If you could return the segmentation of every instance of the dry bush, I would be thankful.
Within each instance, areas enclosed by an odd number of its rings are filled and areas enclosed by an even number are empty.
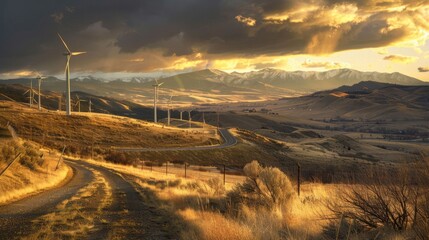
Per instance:
[[[253,204],[271,207],[289,207],[294,193],[293,187],[289,179],[282,171],[277,168],[269,167],[261,167],[257,161],[253,161],[246,165],[243,170],[247,178],[244,183],[239,185],[230,195],[232,201],[234,202],[238,200],[246,204]]]
[[[105,160],[114,163],[127,165],[131,165],[135,164],[138,158],[136,154],[122,152],[114,151],[109,151],[105,156]]]
[[[197,192],[201,194],[212,196],[219,196],[224,194],[225,192],[225,187],[222,181],[218,178],[212,178],[206,181],[198,181],[187,183],[185,186],[186,189],[189,189]]]
[[[32,144],[25,142],[21,144],[13,140],[7,142],[0,148],[0,160],[6,163],[10,163],[20,152],[21,154],[19,161],[20,164],[32,170],[35,170],[37,166],[41,166],[43,163],[43,159],[41,158],[41,154],[36,147]]]
[[[359,234],[366,234],[371,233],[383,235],[383,234],[400,233],[408,235],[412,232],[413,238],[424,239],[428,239],[429,221],[429,198],[428,187],[429,179],[427,171],[418,171],[414,169],[402,170],[396,173],[383,173],[379,169],[379,173],[367,177],[368,184],[351,185],[349,189],[343,189],[338,196],[340,201],[333,203],[328,203],[328,208],[341,219],[341,223],[337,223],[338,227],[337,234],[344,228],[343,225],[353,226],[354,231]]]
[[[18,154],[19,153],[21,148],[20,147],[16,142],[11,140],[12,141],[9,141],[5,142],[3,146],[1,146],[0,151],[0,161],[5,162],[3,163],[8,163],[14,159]]]

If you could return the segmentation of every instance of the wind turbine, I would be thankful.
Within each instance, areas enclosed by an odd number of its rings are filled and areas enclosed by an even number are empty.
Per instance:
[[[85,102],[85,100],[81,100],[77,94],[76,95],[76,100],[77,98],[75,105],[75,107],[78,106],[78,112],[81,112],[81,102]]]
[[[24,95],[28,93],[29,93],[29,105],[31,109],[34,101],[35,102],[37,101],[34,98],[34,94],[35,90],[33,88],[32,79],[30,79],[30,89],[29,89],[26,91],[25,91],[23,95]]]
[[[204,128],[206,123],[205,118],[205,113],[203,110],[202,114],[203,122],[203,128]]]
[[[91,114],[92,110],[92,98],[90,98],[89,101],[89,111]]]
[[[158,93],[158,88],[164,83],[162,82],[163,83],[158,83],[158,82],[155,78],[156,84],[151,85],[154,87],[154,122],[157,123],[157,109]]]
[[[71,106],[70,87],[70,60],[72,56],[77,56],[85,53],[87,52],[74,52],[70,51],[70,50],[65,42],[59,33],[58,34],[58,35],[66,50],[63,54],[67,59],[65,70],[66,79],[67,85],[66,106],[66,115],[71,115]]]
[[[43,79],[44,79],[46,78],[40,75],[38,75],[36,79],[38,80],[38,110],[41,111],[41,83]]]
[[[168,102],[168,126],[170,126],[171,112],[170,114],[171,108],[171,103],[173,95],[171,95]]]

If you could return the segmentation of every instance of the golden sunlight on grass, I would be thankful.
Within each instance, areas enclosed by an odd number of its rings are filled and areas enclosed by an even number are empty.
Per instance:
[[[2,193],[0,196],[0,204],[6,204],[10,202],[18,200],[32,194],[51,188],[58,186],[68,178],[71,177],[71,169],[67,165],[61,164],[59,168],[55,170],[59,155],[53,152],[46,150],[40,150],[39,154],[43,154],[43,162],[40,166],[36,165],[32,170],[27,165],[23,165],[18,161],[13,164],[0,178],[0,192]],[[6,147],[12,144],[12,142],[1,141],[4,145]],[[6,165],[0,162],[1,169],[3,169]]]
[[[230,194],[234,192],[238,186],[244,182],[245,178],[241,177],[240,181],[229,183],[225,186],[219,176],[214,175],[210,180],[206,175],[200,179],[196,176],[192,179],[179,177],[174,174],[166,175],[160,172],[154,172],[144,169],[102,162],[90,161],[91,163],[101,165],[126,175],[131,175],[137,177],[136,183],[142,188],[154,192],[159,200],[165,203],[165,207],[173,214],[181,217],[186,224],[181,234],[182,239],[207,239],[212,240],[229,238],[227,239],[277,239],[281,238],[294,239],[308,239],[322,234],[323,228],[329,222],[323,218],[328,212],[324,201],[332,200],[336,187],[332,185],[316,184],[303,184],[300,197],[294,194],[288,206],[282,206],[271,208],[255,206],[251,204],[242,204],[235,208],[231,206]],[[227,178],[232,177],[227,174]]]
[[[106,221],[99,216],[101,216],[105,207],[111,204],[112,189],[107,181],[102,177],[101,173],[93,169],[89,169],[95,174],[95,179],[84,188],[83,188],[74,196],[58,204],[55,211],[39,218],[34,221],[34,225],[35,233],[28,237],[31,239],[55,239],[74,238],[76,239],[83,238],[91,231],[96,231],[95,226]],[[91,211],[86,210],[91,208]]]

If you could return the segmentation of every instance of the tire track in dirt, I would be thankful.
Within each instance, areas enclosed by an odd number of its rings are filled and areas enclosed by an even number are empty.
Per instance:
[[[52,189],[43,192],[4,206],[0,206],[0,239],[17,239],[29,234],[32,232],[32,221],[41,216],[52,212],[59,203],[75,195],[79,190],[87,185],[94,177],[92,172],[81,166],[73,164],[71,166],[73,170],[73,177],[66,183],[62,186]]]

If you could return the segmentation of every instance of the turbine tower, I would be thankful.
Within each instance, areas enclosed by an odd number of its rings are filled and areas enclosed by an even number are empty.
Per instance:
[[[171,108],[171,103],[173,95],[171,95],[168,102],[168,126],[170,126],[171,112],[170,114]]]
[[[155,79],[156,84],[151,85],[154,87],[154,122],[157,123],[157,109],[158,93],[158,89],[163,83],[164,82],[160,83],[157,83],[159,82]]]
[[[69,49],[67,45],[59,33],[58,34],[58,35],[66,50],[67,51],[62,54],[67,58],[65,70],[67,88],[66,101],[66,115],[71,115],[71,105],[70,86],[70,60],[72,56],[77,56],[85,53],[87,52],[73,52]]]
[[[89,111],[91,114],[92,110],[92,98],[90,98],[89,101]]]
[[[41,83],[43,79],[44,79],[46,78],[40,75],[38,75],[36,79],[38,80],[38,110],[41,111]]]

